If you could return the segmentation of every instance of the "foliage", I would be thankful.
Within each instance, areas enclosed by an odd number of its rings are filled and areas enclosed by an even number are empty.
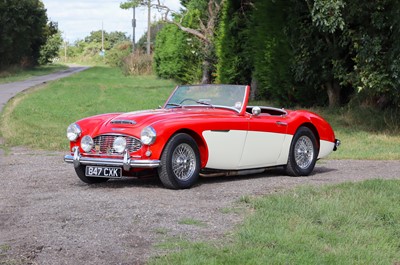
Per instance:
[[[163,28],[157,35],[154,54],[154,68],[157,75],[163,78],[172,78],[176,80],[180,83],[197,83],[200,81],[202,73],[202,61],[201,42],[196,38],[189,34],[184,32],[174,25],[170,24],[166,24]],[[200,13],[199,9],[190,9],[183,19],[182,24],[188,27],[193,27],[197,26]]]
[[[112,48],[119,43],[126,41],[129,41],[129,39],[125,34],[125,33],[117,31],[107,33],[109,32],[98,30],[96,31],[92,31],[89,36],[85,37],[84,42],[87,43],[91,43],[102,44],[102,40],[104,37],[104,50],[108,50]]]
[[[216,41],[216,53],[218,58],[218,62],[216,68],[216,82],[219,83],[246,84],[250,84],[253,66],[253,62],[250,55],[251,51],[248,47],[250,43],[251,31],[248,29],[249,25],[249,20],[246,15],[250,8],[250,1],[244,1],[240,2],[231,0],[225,2],[220,19]]]
[[[218,57],[217,82],[240,82],[247,83],[250,77],[258,83],[259,94],[262,98],[281,102],[287,105],[324,105],[335,106],[347,103],[352,100],[368,106],[383,108],[400,106],[400,41],[398,37],[400,30],[400,3],[395,0],[385,0],[374,2],[337,0],[275,1],[269,0],[265,1],[255,0],[250,1],[251,8],[247,8],[246,1],[230,1],[225,2],[219,26],[219,34],[216,44]]]
[[[153,23],[150,28],[151,38],[150,37],[151,45],[151,51],[154,51],[155,44],[157,35],[165,25],[163,22],[155,22],[157,23]],[[147,30],[138,41],[136,44],[136,49],[139,49],[142,53],[146,52],[147,47]]]
[[[233,235],[222,242],[196,242],[181,244],[177,252],[153,258],[149,264],[396,264],[400,259],[400,253],[398,249],[398,236],[400,225],[400,208],[396,206],[400,198],[400,180],[370,180],[359,183],[347,183],[320,188],[310,187],[300,187],[292,191],[250,200],[252,212]]]
[[[131,52],[131,43],[128,37],[122,32],[115,31],[113,32],[108,32],[99,30],[97,31],[92,31],[89,36],[87,36],[82,40],[77,40],[74,44],[67,47],[67,56],[69,61],[88,63],[101,64],[107,63],[112,66],[122,66],[123,58]],[[104,57],[99,55],[104,47]],[[60,54],[64,54],[64,51],[60,51]],[[103,36],[104,38],[104,42],[102,42]]]
[[[46,9],[40,0],[9,0],[0,2],[0,59],[0,69],[5,68],[11,65],[18,65],[23,67],[37,64],[40,56],[40,47],[46,42],[46,38],[44,31],[47,21]]]
[[[142,52],[138,51],[137,50],[134,54],[130,54],[123,59],[122,69],[124,74],[127,75],[132,75],[136,76],[141,75],[149,75],[153,74],[153,69],[152,65],[153,57],[152,55],[148,55]]]
[[[293,84],[290,71],[290,63],[292,59],[291,52],[285,32],[285,19],[286,17],[285,8],[287,4],[283,1],[261,0],[254,1],[255,8],[252,10],[250,26],[251,31],[250,40],[248,47],[252,51],[251,56],[254,66],[253,75],[257,81],[259,94],[266,98],[272,98],[280,103],[285,103],[294,98],[293,93],[291,92]]]
[[[45,44],[41,47],[40,51],[40,55],[39,62],[41,65],[46,64],[50,62],[54,59],[58,57],[58,55],[60,48],[62,44],[62,40],[61,33],[58,29],[57,23],[49,22],[46,27],[46,31],[47,39]]]
[[[123,65],[124,59],[131,54],[132,47],[132,43],[129,41],[125,41],[117,44],[111,49],[108,51],[105,57],[105,61],[108,65],[113,66],[122,67]]]

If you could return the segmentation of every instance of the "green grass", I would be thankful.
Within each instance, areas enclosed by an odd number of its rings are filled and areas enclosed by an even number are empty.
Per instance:
[[[333,159],[360,159],[383,160],[400,160],[400,111],[388,110],[384,111],[374,110],[370,108],[363,108],[362,107],[349,109],[345,108],[329,110],[330,109],[317,109],[316,112],[319,113],[330,122],[335,131],[336,137],[342,141],[342,145],[338,151],[329,156]]]
[[[35,67],[31,69],[12,68],[7,70],[0,71],[0,84],[5,83],[14,82],[28,79],[33,77],[38,76],[44,75],[59,71],[64,70],[68,68],[69,67],[65,65],[53,64],[49,64],[51,65],[47,65]]]
[[[157,79],[153,76],[127,77],[121,74],[120,69],[104,67],[94,67],[85,71],[49,84],[41,88],[23,93],[8,103],[2,114],[0,133],[4,138],[6,146],[15,146],[19,145],[28,146],[32,148],[48,150],[68,150],[68,141],[65,135],[67,126],[71,123],[85,117],[97,114],[113,112],[124,112],[144,109],[155,108],[164,103],[175,86],[173,81]]]
[[[166,100],[175,85],[173,81],[157,79],[153,76],[125,77],[119,69],[97,66],[88,70],[49,84],[41,89],[21,94],[8,104],[0,119],[0,135],[6,140],[3,149],[9,146],[23,145],[33,148],[49,150],[67,150],[68,144],[65,135],[66,127],[71,123],[81,118],[101,113],[120,112],[156,108]],[[353,109],[313,109],[331,123],[337,137],[342,141],[342,145],[337,152],[333,152],[328,158],[333,159],[359,159],[400,160],[400,112],[382,112],[359,108]],[[263,105],[268,103],[260,102],[252,102],[251,105]]]
[[[320,188],[302,187],[290,192],[253,199],[251,203],[254,211],[237,230],[233,239],[228,239],[229,243],[218,242],[210,243],[199,242],[182,244],[179,252],[152,259],[149,264],[400,264],[400,208],[397,204],[400,200],[400,180],[370,180],[365,182],[355,183],[348,183]]]

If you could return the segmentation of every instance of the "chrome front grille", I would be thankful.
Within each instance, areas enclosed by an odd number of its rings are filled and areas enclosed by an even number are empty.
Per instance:
[[[142,144],[140,140],[134,137],[119,135],[101,135],[94,138],[93,137],[94,145],[94,146],[90,153],[92,153],[110,155],[119,155],[121,154],[116,152],[113,148],[113,144],[116,137],[124,137],[127,143],[127,148],[128,152],[134,152],[139,150],[142,146]]]

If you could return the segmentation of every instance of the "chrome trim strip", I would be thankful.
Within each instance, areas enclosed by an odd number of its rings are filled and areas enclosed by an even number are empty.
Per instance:
[[[135,125],[137,124],[136,121],[132,120],[115,120],[111,121],[111,124],[126,124]]]
[[[68,163],[73,163],[75,168],[81,165],[89,165],[110,166],[114,166],[123,167],[123,169],[127,171],[133,168],[155,168],[160,166],[160,160],[130,160],[128,152],[124,152],[124,159],[97,158],[89,157],[82,157],[79,152],[79,147],[73,148],[74,154],[66,155],[64,157],[64,161]]]

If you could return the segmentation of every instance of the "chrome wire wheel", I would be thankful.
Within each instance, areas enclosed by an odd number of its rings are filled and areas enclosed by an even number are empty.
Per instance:
[[[302,169],[306,169],[310,166],[313,161],[314,157],[314,146],[312,141],[309,137],[305,136],[301,136],[297,141],[294,148],[295,161],[298,166]]]
[[[194,151],[191,146],[185,143],[182,143],[177,146],[174,151],[172,155],[172,169],[176,177],[180,180],[184,181],[190,179],[194,173],[196,169],[196,156]]]

